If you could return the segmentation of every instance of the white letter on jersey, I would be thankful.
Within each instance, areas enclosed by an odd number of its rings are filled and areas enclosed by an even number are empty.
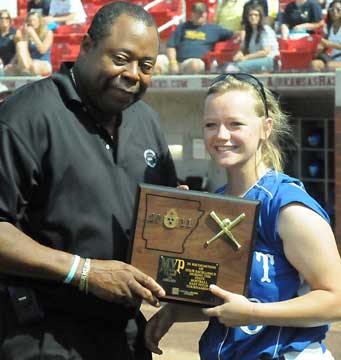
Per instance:
[[[260,252],[256,252],[256,259],[258,262],[262,262],[263,266],[263,276],[261,280],[261,282],[264,282],[271,283],[271,281],[269,277],[269,259],[271,265],[274,265],[274,255],[264,254]]]

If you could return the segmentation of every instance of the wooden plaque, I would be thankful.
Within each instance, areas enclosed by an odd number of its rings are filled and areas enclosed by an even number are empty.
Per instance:
[[[161,300],[187,302],[203,305],[218,305],[221,301],[212,295],[209,289],[209,284],[215,284],[227,290],[237,293],[246,295],[252,257],[252,250],[255,233],[255,227],[258,216],[259,201],[245,200],[241,198],[194,191],[181,190],[163,186],[140,184],[138,190],[138,203],[134,236],[131,252],[131,264],[152,277],[166,290],[166,297]]]

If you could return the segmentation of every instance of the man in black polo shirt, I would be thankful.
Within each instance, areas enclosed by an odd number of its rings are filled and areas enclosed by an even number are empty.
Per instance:
[[[174,166],[154,111],[139,99],[146,91],[157,55],[159,43],[157,29],[150,15],[140,7],[129,3],[113,2],[99,10],[82,42],[79,56],[75,64],[64,64],[60,72],[50,77],[20,88],[0,106],[0,277],[0,359],[113,359],[152,359],[143,344],[143,317],[138,310],[142,299],[157,307],[164,291],[155,281],[125,262],[131,238],[136,189],[139,182],[176,186],[176,177]]]

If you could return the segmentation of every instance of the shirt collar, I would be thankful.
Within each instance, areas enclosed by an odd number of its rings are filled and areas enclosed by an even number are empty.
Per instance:
[[[75,101],[79,103],[81,103],[82,102],[77,92],[76,91],[75,86],[72,80],[70,71],[71,67],[72,69],[73,63],[69,62],[63,62],[59,71],[59,72],[53,74],[52,77],[55,82],[59,88],[60,88],[66,99],[66,101]]]

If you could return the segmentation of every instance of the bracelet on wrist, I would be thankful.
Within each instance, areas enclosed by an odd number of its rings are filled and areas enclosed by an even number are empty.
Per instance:
[[[73,279],[78,267],[80,260],[80,256],[76,255],[74,255],[74,259],[71,267],[69,272],[64,280],[64,281],[65,284],[69,284],[72,280]]]
[[[88,280],[91,267],[91,260],[88,258],[86,258],[84,263],[83,266],[80,278],[79,285],[79,289],[81,292],[85,292],[85,294],[88,294]]]

